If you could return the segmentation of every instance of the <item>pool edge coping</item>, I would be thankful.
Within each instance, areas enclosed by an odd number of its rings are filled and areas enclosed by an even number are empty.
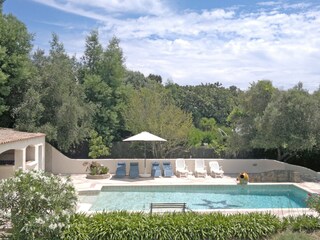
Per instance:
[[[254,212],[260,212],[271,213],[282,217],[289,216],[293,216],[289,212],[301,215],[306,214],[313,215],[317,215],[317,212],[309,208],[269,208],[263,209],[219,209],[197,210],[192,210],[193,212],[200,213],[208,213],[221,212],[225,214],[247,213]],[[318,193],[298,183],[287,182],[275,183],[271,183],[248,183],[248,185],[292,185],[297,187],[309,193]],[[84,212],[88,214],[91,214],[103,212],[115,212],[113,211],[89,211],[93,204],[87,203],[79,203],[78,201],[77,212]],[[182,186],[189,185],[210,186],[229,185],[231,186],[236,185],[240,184],[228,183],[221,183],[217,184],[207,183],[192,183],[194,184],[186,183],[179,183],[175,184],[170,184],[170,186]],[[81,190],[77,191],[80,196],[79,192],[93,192],[98,194],[104,186],[110,186],[114,187],[125,186],[133,186],[129,184],[114,184],[110,185],[104,184],[99,184],[100,188],[99,189]],[[137,187],[146,186],[166,186],[169,184],[158,184],[160,183],[150,184],[143,183],[139,184],[132,185]],[[140,212],[149,213],[149,210],[142,210],[138,211],[132,210],[125,210],[131,212]]]

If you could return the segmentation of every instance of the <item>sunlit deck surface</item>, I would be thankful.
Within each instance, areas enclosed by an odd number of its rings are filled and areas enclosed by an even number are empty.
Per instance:
[[[81,192],[86,191],[100,191],[102,186],[135,186],[170,185],[237,185],[236,176],[226,175],[222,178],[214,178],[210,176],[205,177],[205,178],[190,176],[183,178],[179,178],[175,176],[167,178],[168,177],[150,178],[142,178],[130,179],[129,177],[121,178],[116,178],[112,176],[108,179],[87,179],[85,174],[72,174],[71,178],[77,191]],[[282,216],[294,215],[307,214],[312,214],[316,215],[318,213],[305,208],[300,209],[261,209],[257,210],[253,209],[223,209],[213,210],[216,211],[226,213],[233,213],[246,212],[259,211],[270,212],[277,215]],[[310,192],[320,193],[320,182],[310,182],[290,183],[286,183],[283,182],[279,183],[248,183],[251,184],[294,184]],[[78,208],[78,212],[88,212],[90,207],[87,204],[79,203]]]

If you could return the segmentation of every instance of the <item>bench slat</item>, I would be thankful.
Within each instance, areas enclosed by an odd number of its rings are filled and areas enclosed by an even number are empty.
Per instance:
[[[150,212],[152,215],[152,210],[155,209],[181,209],[184,213],[186,209],[186,203],[151,203],[150,206]]]

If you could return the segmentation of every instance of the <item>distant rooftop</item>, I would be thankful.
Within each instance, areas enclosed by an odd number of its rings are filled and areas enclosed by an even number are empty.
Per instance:
[[[0,144],[4,144],[12,142],[34,138],[46,136],[42,133],[33,133],[23,132],[8,128],[0,128]]]

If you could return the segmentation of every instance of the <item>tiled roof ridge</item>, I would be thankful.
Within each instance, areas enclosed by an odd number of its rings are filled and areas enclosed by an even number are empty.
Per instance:
[[[6,128],[0,127],[0,144],[5,144],[7,143],[19,141],[29,139],[46,136],[45,135],[44,133],[36,133],[24,132],[20,131],[10,128]]]

